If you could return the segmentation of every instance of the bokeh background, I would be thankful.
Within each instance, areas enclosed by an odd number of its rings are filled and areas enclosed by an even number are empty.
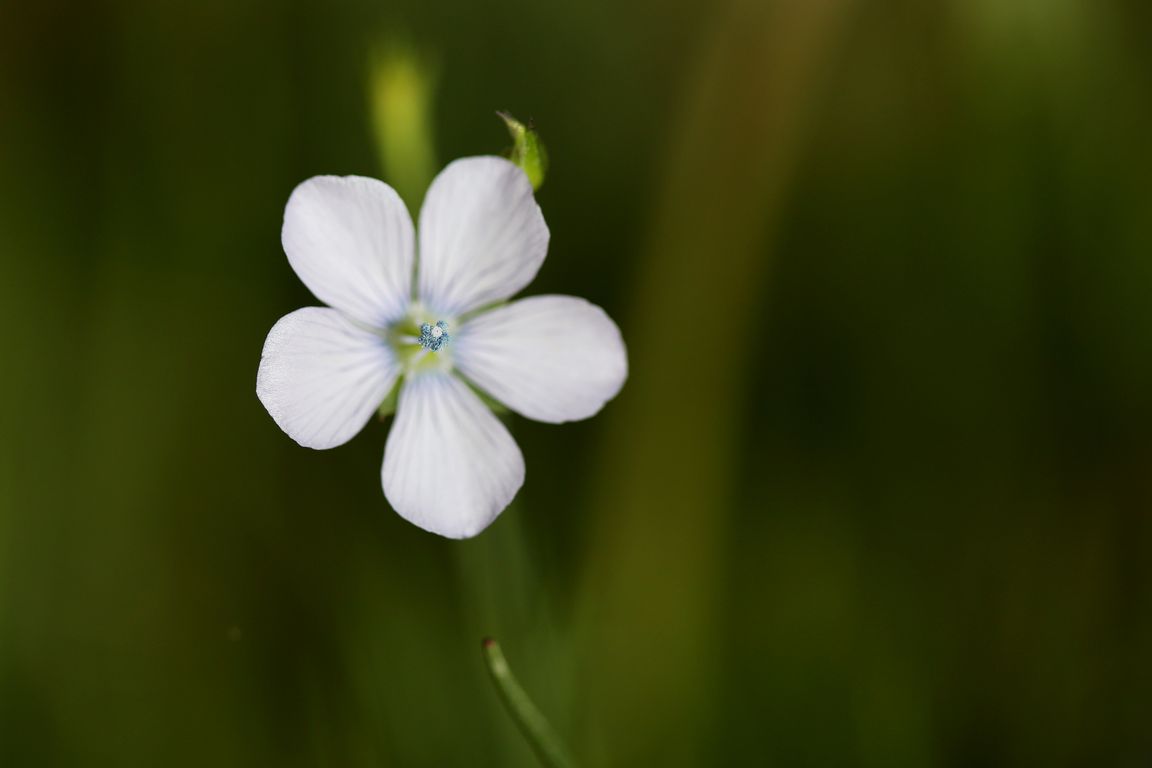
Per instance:
[[[586,766],[1147,766],[1152,762],[1152,9],[1143,0],[719,0],[712,2],[468,0],[1,0],[0,5],[0,765],[13,768],[68,766],[534,766],[533,757],[501,709],[481,663],[480,638],[495,634],[526,685]],[[455,543],[419,531],[389,510],[378,483],[386,424],[326,453],[300,449],[276,428],[253,393],[260,345],[276,318],[313,300],[291,272],[278,244],[282,209],[294,184],[316,173],[377,175],[394,182],[414,209],[430,174],[454,157],[502,151],[509,142],[494,109],[534,119],[551,151],[552,169],[538,196],[553,234],[549,259],[530,291],[581,294],[609,309],[629,342],[632,376],[623,393],[592,421],[560,427],[510,420],[529,467],[519,500],[479,539]]]

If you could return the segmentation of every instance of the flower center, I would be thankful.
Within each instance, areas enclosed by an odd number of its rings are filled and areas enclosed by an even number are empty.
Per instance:
[[[433,352],[437,351],[446,343],[450,340],[451,336],[447,333],[448,325],[445,321],[439,320],[434,325],[427,323],[423,323],[420,327],[420,333],[419,342],[420,346]]]
[[[442,348],[453,338],[449,332],[450,324],[456,322],[456,318],[437,319],[437,315],[420,305],[411,306],[407,315],[379,333],[391,349],[404,374],[409,375],[429,371],[449,372],[453,367],[453,350]]]

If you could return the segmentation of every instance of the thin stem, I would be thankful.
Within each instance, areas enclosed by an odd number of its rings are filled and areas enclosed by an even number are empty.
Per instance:
[[[575,763],[555,732],[513,675],[497,642],[491,638],[485,638],[482,644],[485,660],[494,683],[507,710],[533,749],[542,764],[548,768],[575,768]]]

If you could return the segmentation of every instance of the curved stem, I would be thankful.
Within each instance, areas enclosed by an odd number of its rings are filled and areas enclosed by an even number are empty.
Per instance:
[[[491,676],[506,708],[542,763],[549,768],[575,768],[575,763],[555,732],[518,682],[510,669],[498,643],[493,638],[484,638],[482,645],[485,659]]]

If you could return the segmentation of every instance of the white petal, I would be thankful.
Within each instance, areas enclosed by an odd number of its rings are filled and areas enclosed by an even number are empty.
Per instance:
[[[618,393],[627,377],[627,356],[619,329],[602,309],[584,300],[566,296],[542,296],[523,299],[485,313],[467,322],[452,340],[455,365],[469,380],[516,412],[539,421],[555,423],[589,418]]]
[[[496,157],[474,157],[454,161],[439,174],[430,186],[420,214],[419,232],[420,240],[419,295],[427,306],[441,316],[450,317],[498,300],[506,299],[525,287],[537,273],[546,255],[549,233],[527,177],[522,170],[507,160]]]
[[[425,530],[451,538],[467,538],[480,533],[510,503],[524,481],[525,468],[522,453],[504,425],[460,379],[448,373],[430,372],[406,380],[401,391],[395,423],[387,441],[382,473],[383,488],[388,501],[401,516]]]
[[[274,325],[265,342],[257,379],[257,395],[280,428],[302,446],[318,449],[331,448],[345,443],[361,430],[383,401],[395,383],[399,369],[390,350],[380,337],[358,327],[337,310],[325,308],[303,308],[283,317]]]
[[[285,210],[282,237],[283,247],[295,272],[318,299],[369,325],[381,328],[403,315],[410,301],[414,251],[414,234],[412,220],[404,204],[393,189],[381,181],[362,177],[317,176],[302,183],[293,191]]]

